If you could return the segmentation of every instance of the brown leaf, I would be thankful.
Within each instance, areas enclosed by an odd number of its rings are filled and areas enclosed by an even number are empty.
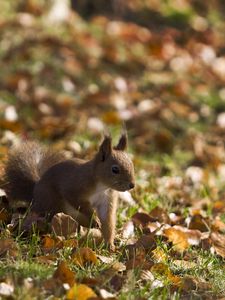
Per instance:
[[[73,299],[80,300],[87,300],[91,298],[97,297],[97,296],[93,290],[91,288],[84,284],[74,284],[72,288],[67,292],[66,299],[69,300],[75,300]]]
[[[172,242],[176,250],[183,252],[184,250],[188,249],[189,245],[188,238],[185,232],[182,231],[178,229],[171,227],[172,228],[164,229],[164,233],[167,238],[168,238],[170,242]]]
[[[211,288],[211,287],[210,283],[204,281],[192,276],[186,276],[182,279],[182,283],[181,286],[182,290],[183,290],[187,292],[191,290],[202,290],[202,291],[206,290],[210,290]]]
[[[73,253],[72,258],[73,263],[75,263],[77,265],[82,267],[87,263],[97,264],[98,260],[96,255],[94,251],[92,249],[85,247],[84,248],[80,248],[75,251],[75,253]]]
[[[63,283],[67,283],[72,287],[75,283],[75,273],[69,269],[69,268],[65,262],[64,261],[60,263],[59,264],[53,276],[54,279],[58,279]]]
[[[148,261],[147,262],[146,257],[139,256],[137,255],[130,259],[126,262],[126,268],[127,270],[131,270],[136,268],[145,270],[149,270],[153,265],[154,263],[152,261]]]
[[[163,209],[157,206],[158,207],[156,207],[149,213],[150,217],[151,219],[152,217],[152,221],[160,221],[158,222],[163,223],[170,224],[170,219],[166,211]]]
[[[219,216],[217,216],[212,222],[212,231],[218,231],[222,233],[225,233],[225,223],[221,220]]]
[[[66,238],[77,231],[78,225],[76,221],[70,216],[63,213],[59,213],[53,216],[51,223],[51,227],[54,233],[58,236],[63,236]]]
[[[36,260],[40,263],[46,264],[48,265],[55,264],[55,262],[57,258],[57,256],[55,255],[43,255],[45,256],[40,256],[36,257]]]
[[[190,221],[188,228],[191,229],[197,229],[202,232],[206,232],[210,230],[209,229],[208,220],[207,220],[200,215],[201,214],[195,214],[197,215],[193,215]]]
[[[139,227],[140,226],[143,228],[147,226],[149,222],[151,222],[155,219],[153,218],[149,215],[149,214],[141,212],[138,212],[134,214],[131,219],[132,219],[133,223],[137,226]]]
[[[141,236],[135,244],[135,248],[142,247],[146,250],[150,251],[154,250],[157,246],[156,242],[156,238],[154,232],[152,233]]]
[[[8,210],[6,206],[2,203],[0,205],[0,221],[4,222],[5,223],[9,223],[11,219],[11,215]]]
[[[11,257],[16,257],[18,253],[18,250],[17,245],[13,239],[7,238],[9,239],[1,239],[0,242],[0,257],[6,257],[4,256],[9,255]]]
[[[225,258],[225,235],[224,235],[217,233],[213,232],[215,233],[212,233],[210,237],[212,242],[212,244],[217,254],[224,258]]]

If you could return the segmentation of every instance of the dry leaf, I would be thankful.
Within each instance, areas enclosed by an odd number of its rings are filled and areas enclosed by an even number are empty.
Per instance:
[[[9,238],[10,239],[1,239],[0,242],[0,257],[6,257],[4,256],[8,255],[12,258],[17,256],[18,252],[17,244],[16,244],[14,240]]]
[[[127,222],[123,225],[123,226],[121,234],[122,234],[122,238],[126,239],[130,238],[134,236],[134,226],[133,221],[129,221]]]
[[[215,233],[212,233],[210,237],[212,242],[212,244],[217,254],[223,257],[224,259],[225,257],[225,235],[224,235],[217,233],[213,232]]]
[[[149,223],[153,221],[153,219],[149,214],[141,212],[138,212],[134,214],[131,219],[132,219],[133,223],[137,226],[141,226],[143,228],[147,226],[148,224]]]
[[[201,279],[191,276],[185,276],[182,280],[181,288],[187,292],[189,292],[191,290],[203,290],[201,291],[207,290],[211,290],[212,287],[211,287],[210,283],[206,282]]]
[[[54,233],[59,236],[63,236],[66,238],[77,231],[78,225],[76,221],[70,216],[63,213],[59,213],[53,216],[51,223],[51,227]]]
[[[71,287],[74,285],[75,281],[75,275],[73,271],[71,271],[65,262],[60,262],[53,276],[54,279],[58,279],[63,283],[68,283],[70,286]]]
[[[158,247],[152,251],[152,255],[153,259],[157,261],[158,262],[165,262],[168,258],[168,256],[165,251],[164,251],[160,248]]]
[[[175,265],[178,267],[179,267],[186,270],[186,269],[190,269],[198,267],[197,266],[197,265],[194,261],[180,260],[174,260],[173,263]]]
[[[175,249],[182,252],[188,249],[189,245],[188,238],[185,232],[182,231],[171,227],[172,228],[164,229],[164,233],[165,235],[169,240],[169,241],[173,243]]]
[[[63,248],[63,243],[62,239],[61,239],[58,237],[52,237],[48,235],[44,235],[42,239],[41,246],[42,250],[45,252],[49,252],[59,249]]]
[[[196,229],[202,232],[206,232],[210,230],[209,229],[208,220],[204,219],[200,214],[197,214],[193,216],[192,217],[189,224],[188,228],[191,229]]]
[[[97,297],[97,296],[93,290],[91,288],[84,284],[76,284],[67,292],[66,299],[69,300],[87,300],[91,298]]]
[[[151,271],[156,277],[163,278],[166,280],[169,280],[172,284],[180,286],[180,285],[182,281],[180,277],[173,274],[167,265],[166,265],[162,263],[157,263],[151,267]]]
[[[157,247],[155,234],[154,232],[149,234],[143,235],[141,236],[135,244],[135,248],[142,247],[146,250],[150,251],[154,250]]]
[[[51,265],[51,264],[55,264],[56,259],[57,261],[57,256],[55,255],[47,255],[43,256],[40,256],[36,257],[36,260],[40,263]]]
[[[92,249],[85,247],[84,248],[80,248],[75,251],[75,253],[73,253],[72,258],[73,263],[74,263],[79,266],[83,267],[85,264],[86,263],[90,263],[97,264],[98,260],[96,255],[94,251]]]
[[[13,294],[14,290],[14,286],[13,286],[10,284],[3,282],[1,282],[0,285],[0,296],[6,297],[10,297]]]
[[[212,231],[218,231],[222,233],[225,233],[225,221],[224,223],[218,215],[212,222]]]
[[[154,208],[149,214],[151,219],[153,219],[150,221],[159,221],[161,223],[170,224],[170,219],[168,213],[162,208],[157,206],[157,207]]]

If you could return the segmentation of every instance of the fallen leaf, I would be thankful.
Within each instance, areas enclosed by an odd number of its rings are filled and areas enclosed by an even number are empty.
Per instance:
[[[158,263],[154,265],[153,265],[150,270],[152,273],[156,278],[159,277],[159,279],[162,278],[165,280],[169,280],[172,284],[180,286],[180,285],[182,281],[180,277],[173,274],[169,268],[168,266],[163,263]]]
[[[188,239],[186,233],[180,230],[176,229],[172,227],[171,228],[165,229],[164,228],[164,232],[165,236],[169,239],[169,241],[173,243],[175,249],[182,252],[187,249],[188,249],[189,245]]]
[[[72,262],[77,265],[82,267],[87,263],[97,264],[98,260],[96,255],[94,251],[92,249],[85,247],[84,248],[80,248],[75,251],[72,256]]]
[[[45,256],[40,256],[36,257],[36,260],[40,263],[51,265],[49,264],[55,264],[55,262],[57,258],[57,256],[55,255],[43,255]]]
[[[212,288],[210,283],[208,282],[203,281],[203,280],[196,277],[190,276],[185,276],[182,280],[181,289],[187,292],[189,292],[191,290],[210,290]]]
[[[173,263],[175,265],[178,267],[179,267],[186,270],[189,269],[195,268],[197,267],[197,263],[193,262],[195,261],[179,260],[174,260]]]
[[[133,221],[129,221],[127,222],[123,225],[123,226],[121,234],[122,234],[122,238],[126,239],[130,238],[134,236],[134,225]]]
[[[80,300],[87,300],[91,298],[97,297],[97,296],[93,290],[91,288],[84,284],[74,284],[74,286],[70,288],[71,289],[67,292],[66,299],[69,300],[75,300],[73,299]]]
[[[134,214],[131,219],[132,219],[133,223],[137,226],[141,226],[141,228],[143,228],[147,226],[148,224],[149,223],[153,221],[153,219],[149,214],[141,212],[138,212]]]
[[[225,258],[225,235],[224,235],[217,233],[213,232],[210,236],[212,243],[213,247],[218,255],[219,255],[224,258]]]
[[[51,227],[55,235],[56,234],[58,236],[63,236],[66,238],[77,231],[78,225],[76,221],[70,216],[63,213],[59,213],[53,216],[51,223]]]
[[[41,247],[44,252],[50,252],[59,249],[63,248],[63,240],[58,237],[52,237],[48,235],[44,235],[41,242]]]
[[[97,254],[97,258],[102,262],[108,264],[113,264],[111,263],[115,260],[113,259],[115,258],[106,256],[98,255]]]
[[[0,221],[5,222],[3,223],[7,223],[10,222],[11,218],[11,215],[4,204],[2,202],[0,205]]]
[[[225,212],[225,201],[219,200],[221,201],[215,201],[213,204],[213,205],[212,209],[213,213],[221,213]]]
[[[225,233],[225,221],[224,223],[218,215],[212,222],[212,231],[218,231],[222,233]]]
[[[135,244],[135,248],[142,247],[146,250],[150,251],[154,250],[157,246],[155,234],[154,232],[149,234],[143,235],[141,236]]]
[[[13,286],[10,284],[3,282],[1,282],[0,285],[0,296],[9,297],[13,294],[14,290],[14,286]]]
[[[158,247],[152,251],[152,255],[153,259],[157,261],[158,262],[165,262],[168,258],[168,256],[165,251],[164,251],[160,248]]]
[[[190,229],[196,229],[202,232],[206,232],[210,230],[209,229],[208,220],[207,220],[200,215],[201,214],[197,214],[192,216],[188,227]]]
[[[68,283],[70,286],[71,288],[75,283],[75,273],[69,269],[69,268],[65,262],[63,261],[64,262],[60,262],[53,276],[54,279],[58,279],[63,283]]]
[[[162,208],[158,206],[156,207],[152,210],[151,211],[149,214],[151,219],[153,220],[151,221],[159,221],[161,223],[170,224],[170,220],[169,216],[166,211]]]
[[[12,239],[8,238],[10,239],[1,239],[0,242],[0,257],[6,257],[4,256],[8,255],[12,258],[16,257],[18,254],[18,248],[16,242]]]

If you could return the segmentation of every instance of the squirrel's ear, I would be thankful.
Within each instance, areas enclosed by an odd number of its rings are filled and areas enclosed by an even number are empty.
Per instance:
[[[112,140],[110,136],[109,135],[105,135],[104,139],[102,143],[99,148],[99,156],[101,160],[101,161],[105,161],[106,158],[111,154],[112,150]]]
[[[123,151],[127,148],[128,140],[127,133],[125,132],[123,133],[122,134],[117,145],[117,146],[114,147],[115,150],[119,150]]]

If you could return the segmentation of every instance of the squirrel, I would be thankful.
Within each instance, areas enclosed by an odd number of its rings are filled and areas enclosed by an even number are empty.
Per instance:
[[[22,200],[30,204],[32,212],[52,218],[56,213],[63,212],[73,217],[80,225],[89,227],[95,211],[100,222],[102,235],[106,243],[112,251],[114,249],[114,245],[118,191],[126,191],[132,189],[135,185],[134,168],[133,164],[126,151],[127,145],[127,134],[123,132],[116,147],[112,147],[112,138],[106,134],[97,152],[92,159],[86,161],[76,158],[72,159],[68,159],[61,153],[46,149],[38,143],[29,141],[12,149],[9,153],[5,168],[6,186],[5,191],[10,203]]]

